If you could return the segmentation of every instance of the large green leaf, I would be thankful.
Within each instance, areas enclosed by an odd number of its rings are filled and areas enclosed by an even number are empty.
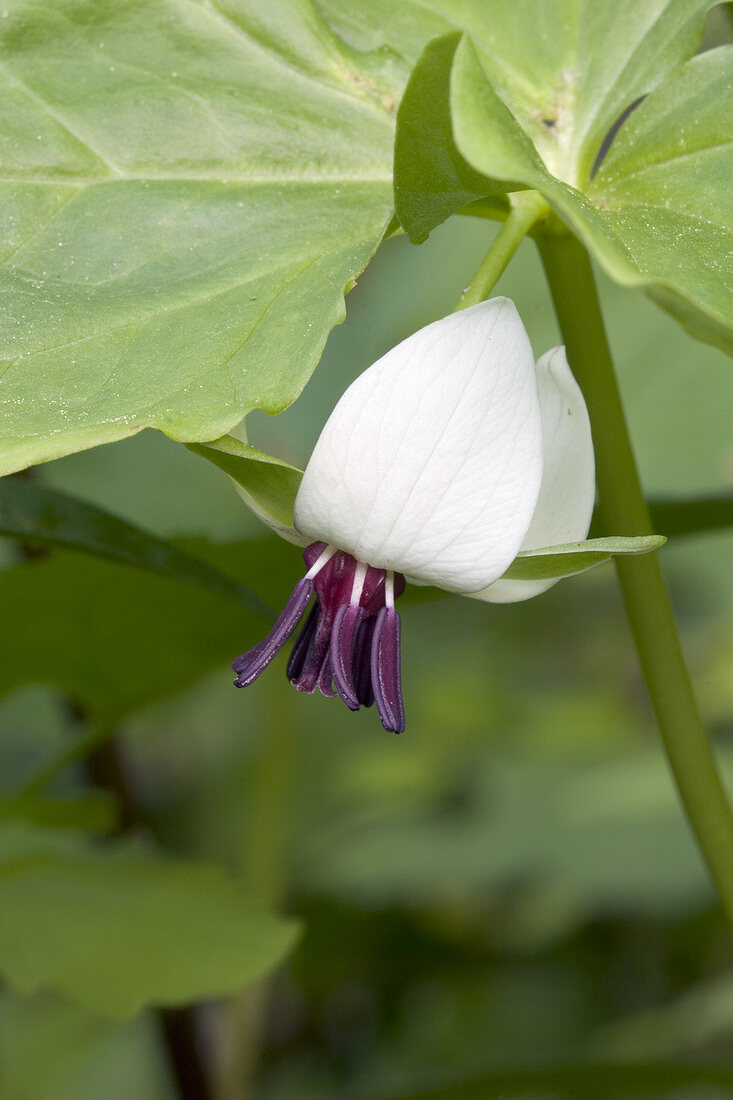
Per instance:
[[[721,47],[697,57],[652,93],[624,124],[587,192],[601,214],[604,234],[616,238],[627,249],[654,299],[681,319],[693,332],[700,331],[729,351],[733,346],[733,282],[730,264],[733,239],[733,47]],[[598,231],[591,222],[585,233],[592,248]]]
[[[584,185],[606,134],[627,106],[654,87],[697,49],[711,0],[620,0],[614,4],[590,3],[585,0],[491,0],[399,0],[317,0],[331,23],[348,41],[365,50],[390,45],[415,64],[426,40],[457,28],[469,32],[494,89],[528,135],[552,173],[562,180]]]
[[[268,608],[254,593],[229,576],[171,543],[143,531],[124,520],[92,504],[53,489],[17,478],[0,479],[0,535],[8,536],[32,545],[46,545],[70,548],[196,584],[234,600],[263,615],[269,615]]]
[[[692,61],[649,96],[625,125],[635,127],[629,138],[618,136],[630,158],[632,147],[636,165],[650,167],[657,186],[649,192],[640,166],[623,177],[619,160],[614,158],[607,169],[603,165],[586,194],[554,177],[527,156],[523,182],[541,191],[563,220],[578,234],[613,277],[625,285],[645,287],[695,334],[726,349],[733,349],[733,322],[726,276],[733,210],[729,185],[733,114],[720,103],[719,89],[729,87],[733,63],[733,48],[722,47]],[[477,170],[489,176],[497,175],[490,142],[495,129],[495,94],[468,39],[457,49],[450,85],[455,141],[462,155]],[[700,114],[701,87],[717,106]],[[675,148],[670,147],[670,135],[678,127]]]
[[[0,970],[15,987],[26,994],[40,987],[52,990],[92,1010],[115,1017],[131,1015],[145,1004],[175,1004],[234,991],[264,975],[278,964],[294,942],[298,926],[259,910],[239,884],[216,866],[163,859],[133,842],[118,842],[102,850],[79,837],[65,838],[62,844],[52,832],[10,824],[0,831],[0,882],[4,901],[0,910]]]
[[[582,5],[567,1],[562,20],[556,10],[530,2],[512,6],[513,26],[508,38],[487,26],[510,16],[500,3],[481,17],[471,4],[461,5],[462,21],[472,37],[456,46],[455,34],[448,34],[427,47],[411,76],[399,113],[395,166],[397,212],[413,240],[422,240],[432,227],[481,192],[490,199],[503,189],[536,188],[618,282],[643,287],[696,335],[729,350],[733,343],[728,275],[733,203],[729,181],[731,173],[733,48],[721,46],[681,66],[696,44],[706,4],[637,2],[614,5]],[[592,176],[610,126],[635,98],[652,87],[651,93],[623,124],[599,170]],[[513,46],[520,41],[529,47],[520,54]],[[530,43],[541,44],[541,57]]]
[[[430,37],[458,28],[470,31],[497,94],[559,178],[584,182],[606,132],[624,106],[659,83],[697,44],[708,0],[626,0],[619,6],[564,0],[558,8],[537,0],[432,0],[431,4],[386,0],[278,0],[272,3],[226,0],[60,0],[51,10],[31,0],[16,0],[1,23],[0,229],[0,471],[8,471],[156,426],[179,440],[202,441],[225,434],[252,407],[277,412],[296,398],[318,360],[330,327],[343,318],[343,293],[367,262],[389,221],[392,116],[410,67]],[[621,281],[654,282],[657,274],[624,267],[616,244],[600,257]]]
[[[50,8],[29,0],[15,0],[0,24],[0,133],[0,406],[1,472],[128,435],[150,424],[181,440],[218,438],[254,406],[277,412],[296,398],[320,356],[329,329],[344,317],[343,292],[364,266],[389,222],[393,99],[383,58],[357,57],[302,0],[266,5],[186,0],[60,0]]]

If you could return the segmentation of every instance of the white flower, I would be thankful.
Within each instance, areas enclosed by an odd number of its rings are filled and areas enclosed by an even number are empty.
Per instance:
[[[594,496],[594,464],[590,428],[583,398],[568,368],[563,348],[555,348],[536,365],[528,337],[513,302],[497,297],[428,325],[387,353],[348,388],[323,429],[307,467],[295,503],[295,527],[304,535],[325,541],[378,568],[400,571],[411,579],[454,592],[492,598],[486,587],[497,581],[521,550],[584,539],[589,526]]]
[[[308,568],[268,638],[233,662],[237,686],[246,686],[258,676],[294,630],[315,591],[317,600],[291,653],[287,675],[299,690],[340,696],[352,710],[376,700],[384,727],[398,732],[405,727],[400,680],[400,620],[393,604],[407,580],[488,601],[507,602],[526,599],[548,588],[564,572],[559,568],[540,579],[503,577],[519,553],[536,552],[549,562],[548,547],[572,555],[595,544],[577,545],[588,533],[594,499],[594,462],[590,427],[583,397],[572,376],[562,347],[554,348],[535,363],[528,336],[511,300],[496,298],[441,319],[410,336],[364,372],[344,393],[324,428],[302,478],[294,509],[295,528],[309,545],[304,554]],[[566,575],[607,556],[595,550],[579,567],[565,567]],[[647,549],[623,540],[613,540],[620,549]]]

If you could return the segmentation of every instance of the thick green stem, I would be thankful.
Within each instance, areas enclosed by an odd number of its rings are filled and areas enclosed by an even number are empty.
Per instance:
[[[516,250],[531,228],[539,219],[547,214],[549,208],[543,197],[536,191],[516,192],[512,197],[512,209],[468,286],[464,290],[455,308],[456,311],[476,304],[487,298]]]
[[[672,770],[684,807],[729,917],[733,920],[733,817],[697,705],[680,645],[671,605],[656,554],[614,558],[641,666]],[[619,394],[589,257],[582,245],[568,232],[546,233],[538,242],[570,364],[586,398],[592,426],[601,514],[606,530],[614,534],[643,535],[654,531],[643,495]]]

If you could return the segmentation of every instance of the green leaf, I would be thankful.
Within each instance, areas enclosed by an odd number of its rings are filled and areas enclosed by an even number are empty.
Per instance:
[[[733,321],[730,308],[730,291],[724,283],[733,212],[728,184],[732,113],[721,104],[722,87],[730,85],[733,49],[723,47],[695,59],[649,97],[626,122],[616,140],[621,151],[602,166],[586,194],[550,175],[543,166],[526,158],[521,177],[525,184],[540,190],[563,221],[580,237],[596,258],[619,283],[646,288],[658,302],[675,314],[694,334],[727,350],[733,349]],[[457,48],[450,86],[454,139],[462,155],[476,170],[488,175],[501,175],[502,156],[495,160],[491,145],[496,126],[496,95],[467,39]],[[709,107],[700,111],[701,95]],[[649,189],[645,177],[648,171],[651,176]],[[635,163],[637,168],[620,168]]]
[[[138,843],[119,842],[102,850],[79,838],[62,848],[45,831],[6,826],[0,833],[0,881],[4,900],[0,914],[0,971],[21,993],[46,988],[100,1014],[120,1018],[132,1015],[146,1004],[172,1005],[236,991],[275,968],[295,942],[297,925],[259,910],[239,884],[219,868],[207,864],[168,860],[144,850]]]
[[[59,0],[50,11],[31,0],[15,0],[2,22],[0,232],[0,473],[128,435],[150,425],[186,441],[217,439],[254,407],[276,413],[296,399],[320,357],[328,332],[344,315],[344,294],[378,245],[391,214],[390,170],[394,100],[405,67],[382,55],[357,54],[343,43],[305,0],[262,5],[258,13],[239,3],[180,0]]]
[[[432,0],[428,9],[420,0],[368,0],[319,0],[319,6],[340,35],[366,49],[387,43],[415,63],[427,39],[458,29],[469,32],[493,87],[556,176],[573,183],[587,181],[604,138],[625,108],[652,89],[697,49],[702,37],[706,13],[714,0],[622,0],[614,4],[587,3],[583,0],[564,0],[552,5],[543,0],[493,0],[489,6],[482,0]]]
[[[232,479],[241,497],[254,513],[281,536],[296,545],[305,546],[309,540],[300,535],[294,528],[293,511],[295,498],[302,478],[302,471],[231,436],[225,436],[220,439],[204,444],[189,444],[189,449],[207,459],[226,472]]]
[[[115,798],[110,792],[102,790],[85,790],[69,796],[42,797],[34,793],[22,793],[0,797],[0,822],[19,820],[45,827],[78,829],[90,832],[108,833],[115,827],[118,816]]]
[[[635,554],[650,552],[662,546],[666,540],[663,536],[652,535],[633,537],[618,536],[591,539],[580,542],[520,552],[502,577],[506,579],[527,580],[542,580],[566,577],[583,572],[609,560],[612,555],[628,553]]]
[[[3,1100],[99,1100],[102,1096],[107,1100],[176,1100],[176,1093],[159,1039],[158,1023],[150,1013],[123,1023],[110,1022],[61,1000],[46,996],[23,998],[6,989],[0,996],[0,1032],[3,1038],[3,1059],[0,1073]]]
[[[394,169],[394,185],[396,216],[414,243],[423,242],[431,230],[455,212],[478,199],[494,194],[497,205],[507,211],[509,207],[504,195],[522,185],[493,181],[477,173],[463,160],[453,141],[449,105],[443,91],[448,80],[460,34],[453,33],[435,39],[428,44],[414,69],[402,98],[397,116]],[[505,111],[507,126],[515,126],[513,119]]]
[[[199,585],[239,603],[264,616],[271,614],[266,605],[246,587],[208,563],[100,508],[59,491],[18,478],[0,479],[0,534],[21,540],[25,543],[67,547]]]
[[[218,668],[223,690],[232,690],[230,663],[233,657],[259,642],[267,629],[262,620],[242,611],[241,607],[207,591],[164,576],[134,570],[100,559],[59,552],[49,559],[32,561],[0,572],[0,598],[4,628],[0,635],[0,696],[26,683],[43,682],[55,685],[78,701],[96,723],[108,724],[154,700],[176,692]],[[273,605],[282,606],[303,567],[299,553],[275,536],[208,550],[221,568],[258,578],[258,586]],[[202,544],[194,544],[198,554],[208,549]]]
[[[601,212],[605,234],[616,237],[629,252],[652,297],[691,330],[725,349],[733,349],[733,313],[731,306],[730,256],[733,249],[733,193],[730,185],[733,163],[733,47],[721,47],[695,58],[649,96],[624,124],[589,188],[588,195]],[[592,247],[593,232],[587,239]]]
[[[536,1095],[575,1098],[585,1100],[590,1096],[612,1100],[620,1096],[650,1097],[656,1100],[662,1095],[679,1094],[679,1090],[709,1085],[727,1089],[733,1087],[733,1072],[728,1066],[720,1064],[677,1064],[663,1063],[621,1064],[613,1062],[602,1064],[579,1064],[514,1067],[491,1071],[468,1079],[447,1081],[442,1086],[433,1079],[421,1087],[393,1094],[379,1093],[379,1100],[483,1100],[487,1097]],[[371,1100],[370,1093],[362,1093],[358,1100]]]

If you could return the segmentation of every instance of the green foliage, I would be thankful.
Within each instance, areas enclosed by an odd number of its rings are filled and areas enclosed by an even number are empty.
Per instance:
[[[3,180],[0,184],[0,236],[5,241],[0,273],[2,394],[1,473],[156,426],[179,440],[216,439],[255,406],[275,413],[296,398],[321,355],[327,332],[344,317],[343,293],[371,256],[390,218],[391,97],[368,71],[355,71],[349,52],[323,23],[308,30],[302,4],[282,4],[259,18],[237,5],[149,1],[133,3],[63,0],[50,11],[28,0],[18,0],[2,23]]]
[[[666,540],[662,536],[622,537],[616,536],[520,552],[503,576],[507,579],[525,580],[569,577],[609,561],[612,555],[646,553],[659,548]]]
[[[287,540],[302,546],[308,542],[294,529],[293,511],[295,498],[301,481],[302,471],[231,436],[226,436],[205,445],[189,444],[189,449],[209,460],[231,477],[239,494],[252,511],[269,526]]]
[[[438,220],[466,204],[465,191],[435,166],[449,154],[462,165],[456,175],[470,171],[486,176],[484,195],[493,196],[499,179],[509,191],[518,185],[537,189],[612,276],[624,285],[644,287],[698,337],[731,349],[730,295],[725,283],[733,210],[730,205],[730,111],[720,104],[729,93],[733,49],[724,46],[691,61],[677,71],[671,67],[685,56],[677,52],[690,44],[689,34],[680,34],[674,49],[660,51],[658,77],[666,77],[626,121],[594,176],[591,171],[607,129],[596,127],[612,103],[618,112],[632,104],[634,81],[614,87],[589,88],[587,98],[574,85],[564,88],[556,103],[536,106],[533,126],[517,107],[515,118],[508,109],[515,97],[501,98],[505,82],[496,76],[496,63],[485,70],[480,40],[464,38],[455,49],[455,36],[446,36],[440,49],[433,43],[415,68],[399,118],[395,184],[405,227],[416,241],[422,239]],[[425,147],[413,121],[423,113],[452,116],[452,133],[436,132],[427,136],[443,142],[443,154]],[[628,47],[625,24],[617,22],[618,34],[609,38],[609,56]],[[422,167],[418,186],[412,174],[400,175],[400,166],[416,162]],[[544,118],[547,134],[539,141],[537,122]],[[629,97],[619,105],[622,88]],[[557,35],[566,33],[558,20]]]
[[[443,75],[450,44],[432,43],[411,81],[400,120],[396,178],[400,215],[417,240],[444,215],[481,195],[484,212],[502,215],[505,190],[537,186],[620,282],[652,288],[657,299],[707,340],[727,339],[723,292],[703,261],[723,262],[719,207],[724,198],[723,109],[698,119],[695,98],[701,81],[724,82],[727,52],[693,65],[680,90],[675,69],[698,44],[709,0],[649,0],[602,7],[564,0],[561,14],[537,0],[521,4],[438,1],[430,12],[408,0],[396,4],[291,0],[265,5],[145,0],[135,5],[64,0],[50,13],[28,0],[18,0],[2,24],[4,145],[0,203],[2,323],[0,341],[2,433],[0,472],[10,471],[154,426],[186,442],[219,438],[254,407],[276,413],[296,399],[318,360],[331,327],[344,318],[343,295],[373,254],[389,222],[392,117],[412,62],[432,37],[468,30],[478,52],[476,73],[464,57],[455,72],[451,107]],[[652,88],[658,89],[620,142],[633,140],[635,158],[664,176],[647,211],[638,206],[652,177],[628,177],[614,158],[588,183],[602,141],[621,111]],[[704,158],[711,217],[688,189],[699,158]],[[686,165],[657,119],[669,109],[668,134],[682,125]],[[483,118],[474,118],[465,101],[483,95]]]
[[[242,611],[241,606],[193,586],[85,556],[61,553],[48,560],[35,561],[0,572],[0,600],[7,623],[23,623],[23,630],[4,631],[0,645],[0,695],[23,684],[43,680],[63,689],[88,710],[96,721],[105,725],[147,702],[176,691],[217,667],[222,670],[224,684],[229,683],[228,666],[233,657],[256,643],[263,634],[263,618]],[[281,604],[283,592],[281,577],[298,571],[298,555],[287,545],[275,539],[239,544],[212,554],[228,572],[260,577],[262,594]]]
[[[733,199],[730,186],[733,139],[733,47],[721,47],[693,59],[650,94],[625,123],[588,188],[589,198],[601,212],[604,234],[628,250],[644,282],[650,284],[650,294],[694,333],[731,350],[729,258],[733,242]],[[590,225],[585,235],[591,248],[597,235]]]
[[[108,1100],[175,1100],[175,1094],[162,1052],[157,1045],[158,1031],[152,1015],[145,1014],[124,1023],[110,1022],[80,1008],[47,996],[23,999],[6,989],[0,997],[0,1033],[2,1037],[2,1060],[0,1064],[0,1083],[4,1100],[98,1100],[102,1095]]]
[[[60,546],[78,550],[116,562],[139,567],[177,580],[191,582],[240,603],[254,611],[267,615],[268,610],[261,600],[245,587],[212,566],[170,543],[156,537],[93,505],[58,491],[17,478],[5,478],[0,481],[0,535],[10,536],[32,546]]]
[[[450,71],[460,34],[456,33],[435,39],[428,44],[407,86],[398,111],[395,144],[395,211],[400,223],[415,243],[424,241],[432,228],[442,223],[448,216],[475,200],[491,195],[498,211],[508,212],[509,206],[506,193],[524,185],[490,180],[476,172],[462,158],[453,141],[449,102],[440,91]],[[512,122],[507,111],[501,121],[511,128]],[[500,122],[495,137],[495,145],[501,141]]]
[[[4,900],[0,917],[0,972],[24,994],[40,988],[52,990],[93,1011],[115,1017],[131,1016],[146,1004],[177,1004],[234,991],[266,974],[278,964],[295,941],[296,925],[259,910],[239,884],[215,866],[163,859],[134,842],[118,842],[105,849],[98,849],[76,834],[60,838],[59,832],[8,824],[0,832],[0,880]]]
[[[47,828],[71,829],[103,833],[111,832],[117,823],[117,806],[113,795],[107,790],[81,790],[73,794],[43,797],[34,790],[21,792],[0,797],[0,822],[16,820]]]
[[[611,1063],[596,1065],[552,1065],[500,1071],[450,1083],[438,1087],[432,1082],[424,1088],[390,1097],[384,1100],[481,1100],[488,1096],[533,1097],[537,1095],[587,1100],[589,1096],[603,1100],[616,1100],[619,1096],[639,1098],[678,1095],[680,1089],[714,1086],[729,1089],[733,1086],[733,1072],[725,1065],[700,1066],[659,1064],[621,1065]]]
[[[369,0],[327,0],[322,4],[337,30],[364,45],[382,41],[395,47],[415,64],[425,41],[457,28],[470,34],[495,93],[510,111],[555,176],[582,187],[590,175],[598,151],[611,126],[632,102],[652,89],[698,48],[711,0],[624,0],[613,5],[589,4],[581,0],[564,0],[551,6],[541,0],[495,0],[489,7],[481,0],[434,0],[428,10],[414,0]]]
[[[650,501],[650,510],[655,526],[669,537],[719,529],[733,526],[733,494],[722,494],[697,499],[685,500],[660,499]]]
[[[728,112],[723,108],[729,50],[683,63],[696,49],[707,4],[697,0],[17,0],[0,22],[0,469],[12,468],[157,426],[208,459],[207,465],[160,440],[160,453],[143,439],[55,466],[39,476],[99,501],[100,508],[36,483],[0,487],[0,531],[14,539],[0,571],[0,694],[5,793],[0,800],[0,1091],[8,1100],[172,1100],[155,1024],[145,1011],[135,1021],[107,1023],[142,1006],[179,1003],[233,992],[271,971],[294,943],[295,926],[253,907],[252,895],[288,889],[288,908],[308,917],[308,934],[263,1021],[263,1098],[727,1095],[730,1090],[730,986],[712,892],[675,802],[626,646],[606,572],[570,582],[533,603],[508,609],[410,591],[402,603],[410,737],[394,744],[373,714],[287,691],[280,668],[242,693],[230,688],[229,659],[259,640],[266,627],[239,578],[279,607],[301,568],[295,549],[273,538],[214,546],[214,531],[239,532],[225,497],[206,539],[167,543],[160,535],[203,531],[200,494],[171,450],[205,471],[211,462],[233,479],[241,496],[269,524],[290,537],[298,469],[267,454],[304,455],[348,376],[455,301],[486,224],[451,225],[441,260],[433,241],[408,261],[405,240],[390,241],[331,346],[301,421],[252,425],[256,446],[223,435],[250,409],[277,411],[299,394],[388,220],[391,119],[411,67],[429,42],[400,105],[396,159],[398,216],[416,241],[456,209],[505,216],[508,190],[538,188],[620,284],[643,287],[699,334],[719,342],[728,334],[722,293]],[[619,288],[605,286],[643,468],[656,491],[691,494],[652,510],[662,534],[683,534],[731,524],[724,426],[728,383],[700,348],[693,378],[691,343]],[[730,631],[726,619],[733,594],[722,541],[666,550],[706,710],[724,739],[730,730]],[[155,847],[118,837],[118,800],[78,763],[116,724],[126,781]],[[538,351],[558,340],[525,248],[498,289],[517,298]],[[630,546],[606,539],[518,557],[520,577],[567,575]],[[593,176],[609,127],[642,94],[648,97],[626,121]],[[33,685],[53,683],[76,702],[76,718],[51,690],[35,711]],[[206,1038],[216,1045],[220,1008],[200,1007]],[[15,565],[17,543],[46,549]]]

